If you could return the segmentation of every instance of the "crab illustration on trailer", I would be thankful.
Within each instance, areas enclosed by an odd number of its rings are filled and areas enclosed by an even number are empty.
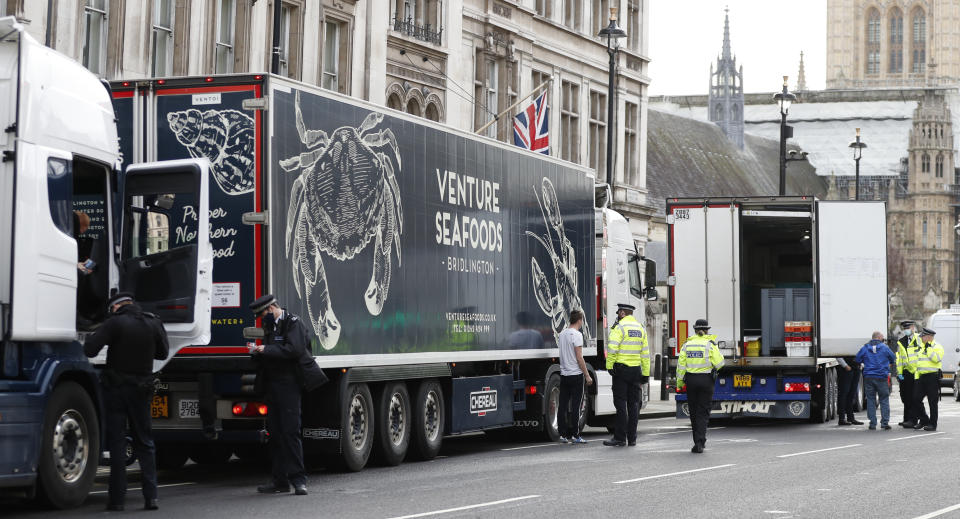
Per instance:
[[[191,157],[196,158],[206,157],[210,162],[213,176],[221,190],[228,195],[238,195],[254,191],[254,167],[255,131],[254,120],[247,115],[235,110],[208,110],[201,112],[196,109],[167,113],[167,123],[179,142],[186,147]]]
[[[299,91],[295,101],[297,134],[307,150],[297,155],[280,161],[282,170],[299,173],[290,190],[285,241],[287,258],[291,261],[297,294],[306,302],[312,326],[323,348],[329,350],[336,346],[342,328],[334,312],[323,258],[324,254],[339,261],[351,260],[373,240],[374,258],[371,280],[363,294],[370,315],[380,315],[391,285],[392,254],[395,250],[398,267],[401,261],[400,236],[402,229],[402,211],[399,187],[395,175],[401,168],[401,159],[396,137],[390,128],[382,128],[384,115],[375,112],[368,115],[358,127],[345,126],[335,129],[329,136],[324,130],[308,130],[303,121]]]
[[[576,264],[575,251],[570,241],[565,234],[563,221],[560,213],[557,195],[552,183],[546,176],[541,183],[540,195],[535,194],[544,219],[546,231],[542,236],[527,230],[526,234],[539,242],[546,250],[551,260],[553,287],[536,258],[531,258],[532,278],[535,297],[542,311],[551,318],[555,339],[568,324],[571,310],[584,310],[578,292],[578,269]],[[589,325],[584,321],[582,332],[589,337]]]

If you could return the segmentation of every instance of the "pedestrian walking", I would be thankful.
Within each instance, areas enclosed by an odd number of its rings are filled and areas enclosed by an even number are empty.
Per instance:
[[[635,446],[642,384],[648,380],[650,363],[647,336],[644,328],[633,316],[634,306],[627,304],[618,304],[617,318],[612,327],[605,347],[607,371],[611,373],[613,398],[616,414],[614,437],[602,443],[607,446]]]
[[[838,425],[842,426],[853,425],[863,425],[863,422],[857,420],[854,411],[858,393],[860,370],[853,357],[838,357],[837,361],[840,367],[838,374],[837,410],[839,418]]]
[[[153,314],[144,312],[129,293],[122,292],[108,300],[108,308],[111,314],[84,343],[85,354],[89,357],[96,357],[105,345],[109,345],[106,364],[101,373],[101,384],[104,401],[107,442],[110,455],[110,469],[107,511],[124,511],[126,489],[126,441],[128,424],[134,452],[141,468],[141,485],[145,510],[158,510],[158,501],[155,447],[152,437],[150,403],[153,392],[153,360],[165,360],[169,353],[168,339],[161,320]]]
[[[934,340],[935,331],[929,328],[923,328],[920,335],[924,346],[918,351],[917,360],[917,375],[914,393],[914,408],[922,410],[922,402],[925,397],[929,406],[929,417],[921,415],[913,429],[920,430],[935,431],[938,423],[938,405],[940,397],[940,387],[939,383],[944,351],[943,347]]]
[[[267,419],[272,470],[272,482],[257,488],[258,493],[288,493],[292,484],[296,495],[307,495],[306,479],[301,438],[301,390],[311,391],[328,380],[316,364],[312,356],[307,328],[299,317],[281,308],[273,295],[269,294],[256,299],[249,306],[256,317],[261,318],[265,336],[263,344],[251,347],[251,355],[259,365],[257,376],[257,390],[265,389],[268,412]]]
[[[715,374],[724,365],[724,359],[716,343],[716,336],[707,334],[710,327],[706,319],[697,319],[694,325],[695,335],[688,338],[682,346],[678,356],[677,379],[677,390],[686,389],[694,445],[690,452],[702,453],[705,448],[707,430],[714,391]]]
[[[890,388],[889,384],[890,366],[896,362],[896,357],[885,343],[883,334],[878,331],[873,333],[871,341],[861,347],[855,358],[855,362],[863,366],[864,388],[867,401],[867,412],[869,420],[869,429],[873,430],[877,428],[876,409],[879,401],[881,416],[880,427],[885,430],[891,429],[889,423],[890,415],[889,400]]]
[[[916,367],[918,353],[922,347],[922,342],[916,330],[916,325],[913,321],[907,320],[900,323],[904,333],[897,342],[897,375],[900,397],[904,409],[903,420],[898,425],[911,428],[917,424],[920,415],[927,416],[924,409],[915,410],[913,393],[915,385]]]
[[[560,378],[558,410],[558,422],[560,437],[560,442],[578,444],[588,443],[580,435],[580,411],[583,405],[584,392],[584,385],[592,385],[593,381],[588,371],[582,354],[583,336],[581,330],[583,323],[583,313],[579,310],[572,310],[569,316],[569,326],[559,334],[558,343],[561,373]]]

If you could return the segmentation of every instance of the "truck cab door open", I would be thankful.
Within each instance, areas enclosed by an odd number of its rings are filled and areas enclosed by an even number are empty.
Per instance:
[[[208,161],[194,159],[130,165],[126,171],[123,193],[123,213],[119,290],[131,292],[144,311],[155,313],[164,323],[170,342],[170,357],[187,345],[207,344],[210,338],[212,274],[212,250],[209,240]],[[155,361],[154,369],[159,370],[166,361]]]

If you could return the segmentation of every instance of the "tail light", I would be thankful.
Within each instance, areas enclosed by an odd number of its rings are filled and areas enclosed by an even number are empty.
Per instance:
[[[784,384],[784,392],[810,392],[810,382],[804,382],[802,383],[798,382],[789,382]]]
[[[537,386],[533,385],[531,385],[526,387],[526,393],[529,395],[536,395],[537,393]]]
[[[261,402],[235,402],[232,407],[232,415],[240,417],[262,417],[268,415],[268,406]]]

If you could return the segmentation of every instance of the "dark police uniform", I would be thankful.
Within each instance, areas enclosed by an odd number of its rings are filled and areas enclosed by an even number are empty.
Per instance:
[[[101,374],[101,382],[104,396],[108,447],[111,454],[108,509],[119,510],[123,508],[126,491],[126,432],[128,423],[133,441],[133,447],[142,471],[142,490],[146,509],[156,509],[157,481],[154,445],[151,428],[150,400],[153,393],[153,361],[166,359],[169,353],[168,339],[162,323],[155,315],[145,312],[134,302],[131,294],[121,293],[110,299],[108,307],[122,303],[129,303],[119,307],[85,342],[84,349],[88,357],[95,357],[105,345],[109,346],[106,365]]]
[[[287,492],[292,483],[299,496],[306,493],[306,476],[304,468],[301,434],[301,390],[314,390],[326,381],[326,377],[313,360],[307,327],[298,317],[284,310],[281,320],[274,323],[270,312],[263,318],[263,326],[265,334],[263,353],[254,353],[253,357],[259,364],[257,383],[265,389],[268,409],[267,419],[270,436],[269,442],[272,461],[272,485],[257,487],[260,493]],[[277,302],[272,295],[266,295],[249,304],[256,316]]]

